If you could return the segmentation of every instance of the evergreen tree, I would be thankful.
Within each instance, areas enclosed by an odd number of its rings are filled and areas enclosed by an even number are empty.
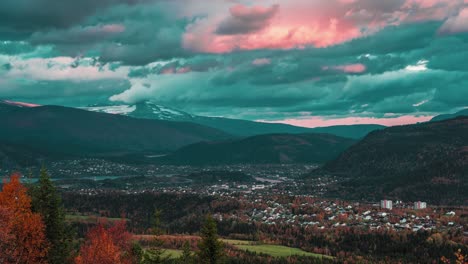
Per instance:
[[[151,233],[155,236],[151,243],[150,248],[144,251],[142,259],[141,264],[157,264],[169,262],[168,261],[170,257],[163,248],[165,242],[161,240],[157,237],[163,234],[162,223],[161,221],[162,211],[158,209],[156,209],[153,214],[152,221]]]
[[[155,210],[152,217],[152,234],[156,236],[162,235],[164,232],[163,228],[162,227],[162,223],[161,219],[162,215],[162,210],[158,209],[155,209]]]
[[[223,256],[224,254],[223,249],[223,245],[221,241],[219,241],[217,231],[217,226],[215,220],[210,216],[208,216],[201,231],[201,240],[198,245],[199,249],[198,255],[202,263],[211,264],[215,264],[222,263]]]
[[[191,251],[190,243],[187,241],[185,241],[183,245],[183,249],[182,254],[180,258],[180,263],[185,264],[189,264],[194,263],[193,258]]]
[[[144,251],[140,244],[138,242],[134,242],[132,245],[130,253],[131,253],[132,259],[132,263],[138,263],[138,264],[143,262],[143,259]]]
[[[61,264],[69,262],[72,245],[72,237],[70,229],[65,220],[65,213],[60,196],[52,182],[46,169],[42,168],[40,172],[40,176],[38,184],[32,188],[32,206],[33,210],[41,215],[46,226],[46,238],[52,244],[48,254],[48,262],[51,264]]]

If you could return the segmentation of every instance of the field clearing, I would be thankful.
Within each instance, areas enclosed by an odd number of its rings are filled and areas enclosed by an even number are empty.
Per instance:
[[[256,243],[255,241],[242,240],[228,239],[221,239],[221,241],[227,244],[234,245],[232,246],[243,245],[252,245]]]
[[[169,257],[170,259],[174,259],[178,258],[182,256],[182,250],[170,249],[164,249],[163,257]]]
[[[261,244],[257,244],[257,242],[250,241],[238,240],[223,239],[222,241],[235,247],[242,250],[263,254],[269,255],[275,257],[303,256],[321,258],[325,258],[332,259],[332,257],[324,255],[307,252],[301,249],[278,245]]]
[[[103,217],[92,215],[80,215],[69,214],[65,215],[65,220],[71,222],[93,223],[106,222],[116,222],[124,220],[124,221],[128,221],[128,219],[118,218],[113,218]]]

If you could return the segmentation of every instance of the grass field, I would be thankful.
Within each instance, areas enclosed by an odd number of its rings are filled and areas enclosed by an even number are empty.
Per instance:
[[[258,253],[269,255],[275,257],[303,256],[307,256],[321,258],[331,258],[333,257],[307,252],[297,248],[293,248],[279,245],[257,244],[256,242],[240,240],[232,240],[226,239],[221,241],[225,243],[230,244],[242,250]]]
[[[164,249],[164,253],[163,255],[164,257],[168,256],[171,259],[179,258],[182,254],[182,250],[170,249]]]
[[[239,245],[252,245],[256,243],[257,242],[252,241],[242,240],[226,239],[221,239],[224,243],[236,246]]]
[[[113,218],[101,217],[90,215],[81,215],[67,214],[65,217],[66,220],[70,222],[78,222],[95,223],[99,221],[105,221],[112,222],[124,220],[127,221],[127,219],[117,218]]]

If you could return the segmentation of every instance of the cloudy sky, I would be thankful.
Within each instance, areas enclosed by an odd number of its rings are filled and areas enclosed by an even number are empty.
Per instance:
[[[160,104],[198,114],[280,122],[309,126],[363,123],[400,124],[424,121],[437,114],[456,111],[468,106],[468,0],[142,0],[0,0],[0,98],[41,104],[78,105],[132,103],[144,100],[152,100]]]

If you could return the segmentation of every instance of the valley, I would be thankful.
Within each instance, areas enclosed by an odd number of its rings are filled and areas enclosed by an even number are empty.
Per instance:
[[[20,171],[22,185],[33,186],[40,185],[43,168],[47,168],[51,181],[62,197],[67,221],[77,232],[77,237],[84,237],[88,229],[102,224],[118,226],[122,221],[140,244],[149,248],[148,239],[158,240],[168,259],[177,260],[183,256],[182,244],[188,241],[195,253],[205,214],[210,214],[216,222],[219,234],[231,258],[257,262],[270,258],[276,262],[286,258],[305,263],[335,263],[359,261],[363,256],[372,263],[386,259],[399,262],[404,251],[406,261],[418,262],[422,254],[424,261],[448,255],[457,248],[466,249],[466,228],[468,224],[466,187],[467,181],[467,117],[458,118],[419,124],[378,129],[359,139],[323,133],[277,133],[247,136],[238,136],[200,124],[124,116],[134,108],[117,107],[118,113],[97,113],[72,108],[8,104],[0,111],[0,118],[9,126],[1,133],[0,156],[0,175],[12,175]],[[158,212],[160,235],[151,235],[155,212]],[[62,126],[72,117],[79,121]],[[440,240],[447,241],[451,245],[438,244]],[[405,250],[417,244],[423,246]]]

